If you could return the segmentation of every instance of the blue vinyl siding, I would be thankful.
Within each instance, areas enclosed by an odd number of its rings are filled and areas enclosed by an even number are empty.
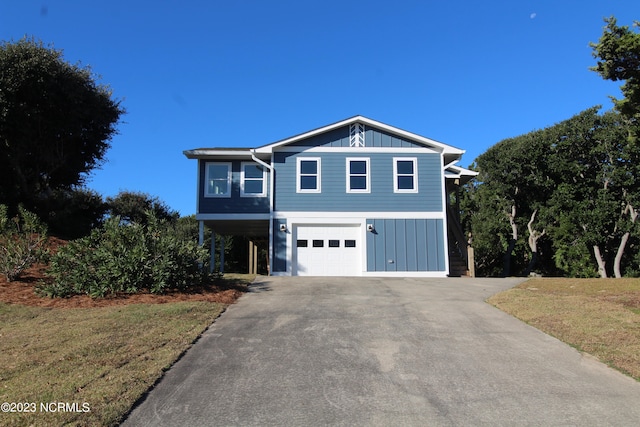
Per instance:
[[[273,226],[272,234],[273,238],[273,257],[272,255],[273,272],[286,272],[287,268],[286,251],[286,244],[287,232],[279,231],[282,224],[286,225],[286,219],[273,219]]]
[[[354,148],[353,152],[324,152],[304,153],[280,152],[274,154],[275,182],[275,209],[282,211],[349,211],[353,212],[372,211],[414,211],[439,212],[443,211],[442,200],[442,182],[443,178],[440,155],[436,153],[403,154],[401,149],[396,153],[377,153],[365,152]],[[321,193],[296,193],[296,157],[321,157]],[[418,172],[418,193],[394,193],[393,157],[408,156],[417,158]],[[370,193],[346,193],[346,161],[347,157],[361,157],[370,159]]]
[[[288,145],[292,147],[350,147],[350,135],[349,126],[346,126],[300,141]],[[414,142],[410,141],[371,127],[365,125],[365,147],[391,147],[414,148],[423,148],[423,146]]]
[[[367,271],[445,271],[446,262],[443,223],[442,219],[367,219],[367,224],[373,224],[375,231],[367,233]]]
[[[241,177],[241,167],[242,161],[238,160],[231,161],[232,165],[232,184],[230,197],[205,197],[204,192],[205,178],[206,174],[205,170],[206,164],[212,162],[205,160],[199,160],[199,179],[198,181],[199,213],[222,213],[226,214],[235,213],[270,213],[270,208],[269,185],[270,187],[269,171],[267,170],[266,177],[264,183],[267,189],[266,196],[258,197],[241,197],[240,193]]]

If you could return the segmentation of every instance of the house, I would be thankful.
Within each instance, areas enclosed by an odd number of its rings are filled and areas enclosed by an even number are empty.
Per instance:
[[[356,116],[273,143],[252,148],[205,148],[183,151],[187,158],[197,160],[197,218],[200,226],[200,241],[203,242],[205,226],[222,235],[244,235],[268,245],[269,271],[270,275],[403,276],[440,277],[463,273],[467,268],[466,253],[467,243],[460,227],[455,195],[459,187],[477,174],[456,165],[465,151],[362,116]],[[255,269],[255,246],[251,246],[250,269]],[[462,271],[453,272],[454,260],[462,264]]]

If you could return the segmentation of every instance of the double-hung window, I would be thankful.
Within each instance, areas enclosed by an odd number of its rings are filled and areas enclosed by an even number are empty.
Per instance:
[[[370,193],[370,158],[346,158],[346,191],[349,193]]]
[[[394,193],[418,193],[417,158],[394,158],[393,161],[394,183]]]
[[[299,157],[297,159],[297,170],[296,191],[299,193],[321,193],[321,158]]]
[[[247,162],[243,162],[241,172],[241,197],[261,197],[266,196],[266,189],[265,178],[266,174],[263,166],[256,163]]]
[[[231,182],[232,172],[231,163],[225,162],[218,162],[214,163],[206,163],[205,168],[205,197],[230,197],[231,191]]]

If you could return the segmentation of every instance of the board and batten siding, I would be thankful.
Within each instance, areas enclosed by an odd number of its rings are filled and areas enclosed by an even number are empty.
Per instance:
[[[267,190],[265,196],[253,197],[241,197],[240,191],[241,181],[241,164],[246,161],[237,160],[222,162],[220,163],[232,163],[232,184],[230,197],[206,197],[204,191],[206,175],[206,164],[215,162],[202,159],[199,163],[198,196],[199,200],[198,209],[198,213],[218,213],[222,214],[239,213],[247,214],[256,213],[270,213],[270,187],[269,171],[267,170],[264,184]]]
[[[272,239],[273,243],[272,264],[272,272],[287,272],[287,261],[286,257],[287,251],[287,234],[289,231],[284,232],[280,230],[281,226],[287,224],[287,219],[273,219]]]
[[[358,212],[368,211],[443,212],[443,192],[441,159],[439,153],[411,153],[403,154],[401,150],[396,153],[367,152],[363,149],[355,148],[346,152],[314,152],[310,153],[278,152],[274,154],[275,182],[275,211],[326,211],[337,212],[341,211]],[[296,179],[297,157],[321,157],[321,193],[296,193]],[[394,193],[394,157],[409,157],[417,159],[418,181],[418,193]],[[346,158],[370,158],[370,193],[347,193],[346,186],[347,167]]]
[[[291,147],[333,147],[346,148],[350,147],[350,132],[349,125],[336,129],[287,145]],[[374,128],[364,125],[365,133],[365,147],[385,147],[408,148],[423,148],[423,146],[414,142]]]
[[[446,263],[443,220],[439,219],[367,219],[367,224],[373,224],[374,232],[367,232],[367,271],[372,272],[394,271],[405,272],[419,271],[426,272],[437,272],[446,270]]]

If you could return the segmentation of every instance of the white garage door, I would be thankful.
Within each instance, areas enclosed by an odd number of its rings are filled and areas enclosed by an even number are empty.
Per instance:
[[[353,225],[297,225],[293,243],[295,256],[293,274],[303,276],[352,276],[361,275],[362,270],[361,263],[361,247],[360,224]]]

